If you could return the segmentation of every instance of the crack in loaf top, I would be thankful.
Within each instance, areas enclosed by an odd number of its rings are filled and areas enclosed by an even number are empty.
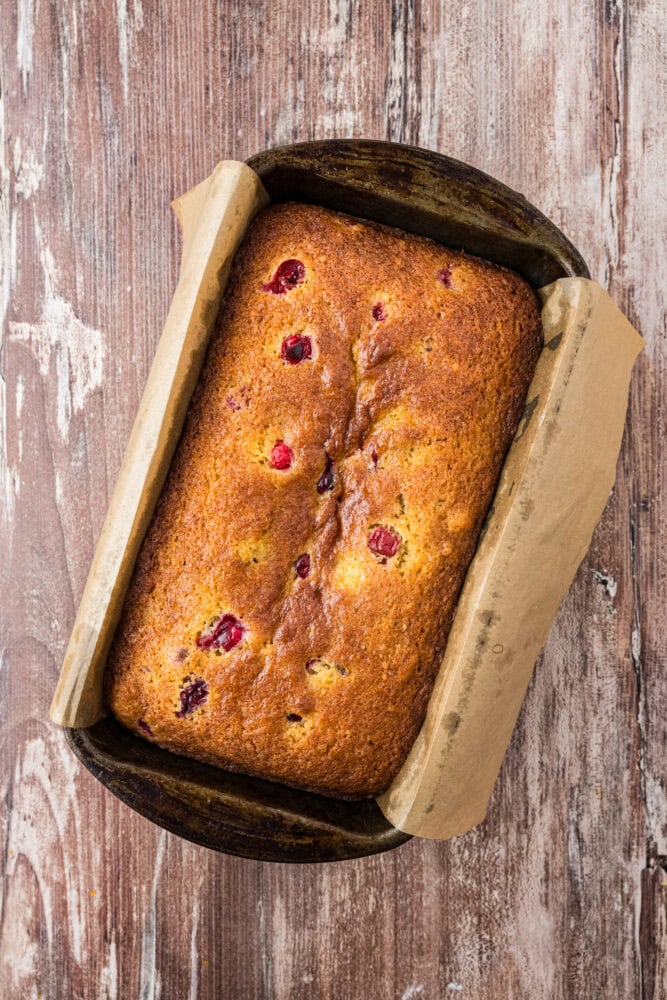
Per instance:
[[[141,551],[110,658],[106,684],[110,707],[126,726],[171,750],[328,794],[353,797],[382,791],[395,776],[421,724],[460,588],[520,412],[542,341],[535,294],[518,276],[415,236],[306,205],[281,204],[259,213],[235,260],[218,331],[210,347],[169,477]]]

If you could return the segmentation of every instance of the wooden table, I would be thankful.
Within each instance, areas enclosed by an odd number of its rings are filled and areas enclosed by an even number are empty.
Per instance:
[[[658,0],[536,0],[358,3],[352,0],[159,4],[140,0],[3,0],[0,314],[4,332],[0,410],[7,423],[0,439],[4,651],[0,676],[4,722],[0,741],[5,871],[0,928],[0,995],[7,998],[190,998],[340,998],[344,1000],[667,998],[667,714],[666,409],[667,143],[667,15]],[[246,862],[197,848],[161,831],[122,805],[76,763],[59,730],[47,721],[48,706],[100,526],[176,279],[180,243],[168,201],[207,174],[215,162],[295,140],[347,135],[386,138],[436,149],[469,161],[522,191],[566,231],[648,343],[635,369],[617,485],[539,663],[484,825],[451,843],[413,841],[391,854],[354,862],[302,868]]]

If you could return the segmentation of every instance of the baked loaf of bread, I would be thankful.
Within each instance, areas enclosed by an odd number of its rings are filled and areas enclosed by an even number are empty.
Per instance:
[[[513,273],[419,237],[312,206],[291,203],[273,206],[258,214],[236,256],[217,333],[213,337],[170,472],[140,553],[109,660],[105,688],[110,709],[127,728],[165,748],[211,763],[338,797],[357,798],[381,792],[395,777],[422,723],[460,590],[511,439],[516,431],[542,341],[538,304],[530,287]]]

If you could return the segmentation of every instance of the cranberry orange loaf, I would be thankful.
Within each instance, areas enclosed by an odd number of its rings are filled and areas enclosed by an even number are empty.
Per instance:
[[[513,273],[415,236],[304,204],[280,204],[259,213],[235,259],[217,334],[212,341],[175,458],[139,556],[110,657],[106,680],[107,704],[126,728],[174,752],[333,796],[354,798],[379,793],[393,780],[421,726],[461,587],[508,448],[520,418],[542,339],[537,301],[530,287]]]

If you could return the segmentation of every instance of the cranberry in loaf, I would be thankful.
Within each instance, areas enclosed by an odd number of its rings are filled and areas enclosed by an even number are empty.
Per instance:
[[[280,204],[259,213],[235,259],[218,330],[211,343],[175,458],[139,556],[108,663],[106,685],[107,704],[125,726],[166,749],[211,763],[338,797],[356,798],[382,792],[396,775],[422,723],[460,590],[511,439],[515,432],[542,342],[538,305],[531,288],[515,274],[418,237],[305,204]]]

